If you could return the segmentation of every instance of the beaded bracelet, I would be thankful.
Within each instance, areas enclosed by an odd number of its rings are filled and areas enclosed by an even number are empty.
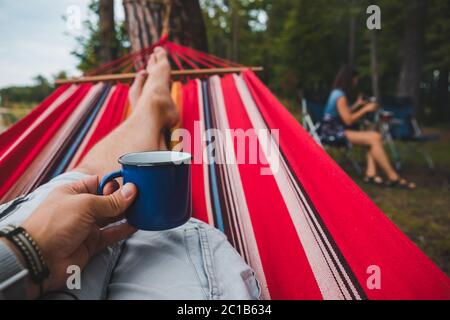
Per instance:
[[[29,270],[32,281],[39,286],[40,294],[43,294],[43,283],[45,279],[49,277],[49,270],[42,255],[41,251],[34,240],[24,228],[13,225],[9,225],[0,230],[0,235],[8,239],[20,252],[25,260],[28,271]]]

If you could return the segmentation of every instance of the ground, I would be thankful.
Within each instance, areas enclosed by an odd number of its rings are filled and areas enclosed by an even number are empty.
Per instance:
[[[8,127],[22,118],[27,114],[28,114],[31,109],[39,103],[8,103],[7,106],[0,103],[0,133]]]
[[[431,128],[425,128],[427,132],[440,134],[439,141],[429,142],[426,146],[436,164],[436,170],[429,171],[422,157],[409,149],[403,144],[398,145],[404,159],[404,168],[401,174],[407,178],[417,183],[419,187],[416,191],[390,189],[364,184],[361,179],[347,163],[341,162],[341,158],[335,152],[329,151],[343,168],[397,226],[413,241],[445,272],[450,276],[450,151],[450,128],[449,125]],[[16,119],[23,117],[29,109],[19,104],[13,110]],[[292,104],[285,103],[299,120],[299,108]],[[362,161],[361,150],[355,148],[354,155]]]

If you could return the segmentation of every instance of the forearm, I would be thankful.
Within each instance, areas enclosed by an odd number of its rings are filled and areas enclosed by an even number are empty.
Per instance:
[[[366,111],[363,109],[361,109],[357,111],[350,114],[350,119],[349,123],[346,124],[351,125],[358,121],[358,120],[366,114]]]
[[[361,102],[360,104],[357,100],[351,107],[350,109],[352,112],[358,109],[361,105]]]

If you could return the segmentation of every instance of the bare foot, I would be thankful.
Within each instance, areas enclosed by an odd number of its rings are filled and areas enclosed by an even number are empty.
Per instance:
[[[135,108],[142,93],[143,87],[147,73],[147,71],[145,70],[141,70],[141,71],[137,73],[132,85],[131,86],[129,90],[129,96],[128,94],[130,104],[132,108]]]
[[[148,77],[143,87],[142,94],[138,102],[138,108],[149,108],[159,116],[163,127],[166,128],[170,128],[176,125],[180,119],[175,105],[171,97],[170,86],[170,74],[171,68],[168,60],[166,51],[158,46],[151,56],[148,63],[147,68]]]

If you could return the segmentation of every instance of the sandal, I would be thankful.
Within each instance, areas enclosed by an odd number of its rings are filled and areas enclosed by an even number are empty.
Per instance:
[[[363,183],[364,182],[367,184],[371,184],[380,186],[384,184],[384,181],[382,177],[378,176],[370,176],[366,175],[363,179]]]
[[[389,180],[385,182],[386,187],[395,188],[397,188],[409,190],[414,190],[417,188],[415,183],[409,181],[403,178],[399,178],[395,180]]]

